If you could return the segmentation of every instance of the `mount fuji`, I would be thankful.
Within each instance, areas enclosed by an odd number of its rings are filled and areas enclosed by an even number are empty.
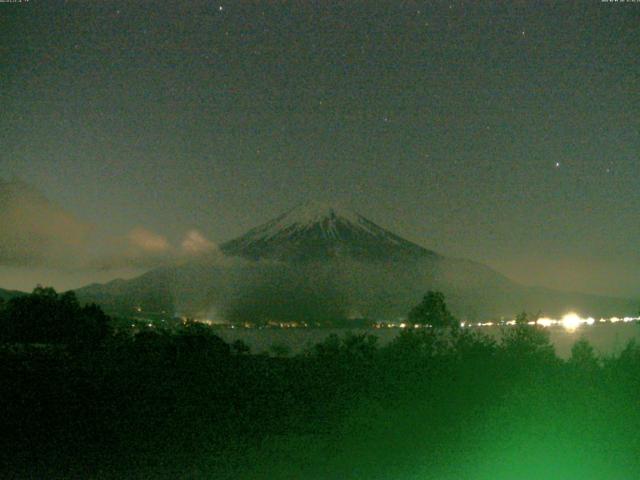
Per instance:
[[[294,208],[272,220],[251,230],[244,235],[222,245],[222,251],[231,256],[238,256],[254,260],[269,259],[288,261],[320,260],[341,256],[373,261],[396,260],[407,260],[426,257],[437,258],[438,254],[406,240],[379,226],[362,216],[350,210],[314,201],[310,201]]]
[[[470,260],[446,257],[401,237],[350,210],[317,202],[306,202],[220,246],[223,259],[202,257],[183,264],[157,268],[131,280],[117,280],[103,285],[95,284],[75,291],[82,301],[95,301],[111,312],[131,313],[139,309],[158,312],[163,311],[229,321],[305,320],[319,322],[357,318],[384,320],[401,318],[429,289],[443,291],[452,311],[462,319],[477,320],[512,316],[524,310],[554,316],[573,310],[585,315],[598,316],[635,314],[636,304],[630,300],[585,294],[564,292],[520,285],[487,266]]]

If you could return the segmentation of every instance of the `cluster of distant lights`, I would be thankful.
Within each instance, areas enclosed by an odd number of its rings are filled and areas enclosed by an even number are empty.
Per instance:
[[[578,314],[571,312],[559,319],[555,319],[547,317],[541,317],[534,321],[528,321],[527,324],[533,326],[538,326],[546,328],[553,327],[563,327],[567,332],[572,332],[583,326],[591,326],[600,323],[623,323],[640,322],[640,317],[621,317],[601,318],[598,320],[592,317],[580,317]],[[518,322],[514,319],[509,321],[495,322],[491,321],[487,322],[461,322],[461,327],[466,328],[502,326],[500,325],[514,326]],[[388,328],[420,328],[424,326],[418,324],[414,325],[405,322],[397,324],[391,323],[384,324]],[[383,326],[383,325],[377,325],[377,329]]]
[[[592,317],[580,317],[578,314],[571,312],[559,319],[555,319],[547,317],[541,317],[534,321],[527,322],[528,325],[535,325],[547,328],[559,326],[570,332],[577,330],[580,326],[591,326],[597,323],[627,323],[640,321],[640,317],[621,317],[601,318],[597,320]],[[461,326],[477,326],[481,327],[488,326],[500,325],[500,323],[490,322],[471,324],[462,321]],[[515,325],[517,320],[511,320],[503,323],[507,325]]]
[[[580,317],[577,313],[572,312],[565,314],[561,319],[555,319],[547,317],[541,317],[534,321],[527,321],[527,325],[547,328],[552,327],[561,327],[570,333],[575,331],[580,327],[585,326],[592,326],[598,323],[608,323],[612,324],[623,323],[640,322],[640,317],[619,317],[601,318],[598,320],[592,317]],[[482,322],[470,322],[464,321],[459,324],[463,328],[503,326],[501,325],[513,326],[517,324],[517,320],[513,319],[508,321],[492,322],[494,321]],[[374,328],[422,328],[428,326],[419,324],[414,325],[406,322],[396,323],[381,323],[374,324]],[[290,328],[305,328],[310,326],[304,322],[297,322],[277,323],[269,322],[269,327]],[[214,325],[213,321],[206,319],[197,319],[196,321],[210,325]],[[238,326],[250,329],[253,325],[246,323]],[[142,312],[142,307],[135,307],[136,312]],[[153,323],[148,323],[148,327],[153,327]],[[186,320],[186,317],[182,317],[183,324]],[[232,324],[231,329],[237,326]],[[135,323],[130,326],[134,327]]]

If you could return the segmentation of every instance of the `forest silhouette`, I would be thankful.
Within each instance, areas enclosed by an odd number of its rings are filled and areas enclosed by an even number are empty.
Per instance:
[[[616,355],[598,356],[586,340],[577,341],[568,360],[557,358],[546,330],[531,324],[525,313],[496,340],[476,330],[459,328],[440,293],[430,291],[408,316],[423,328],[406,328],[384,347],[369,333],[334,334],[294,356],[284,345],[274,345],[269,353],[253,353],[243,341],[227,344],[208,326],[190,321],[172,329],[149,328],[127,329],[95,305],[81,306],[73,295],[39,287],[32,294],[14,298],[0,305],[2,407],[0,421],[3,472],[10,478],[302,478],[538,479],[543,478],[628,479],[640,476],[640,418],[640,346],[632,341]]]

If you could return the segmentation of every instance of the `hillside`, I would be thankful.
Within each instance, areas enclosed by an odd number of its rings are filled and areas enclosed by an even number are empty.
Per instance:
[[[353,211],[315,202],[309,202],[298,206],[237,238],[223,244],[221,248],[226,257],[225,261],[204,258],[185,264],[156,269],[129,281],[119,280],[103,285],[93,285],[76,291],[82,300],[95,301],[112,311],[131,312],[139,307],[147,311],[164,311],[230,321],[266,321],[270,319],[324,321],[340,318],[398,319],[430,289],[443,290],[454,313],[464,319],[477,320],[512,316],[523,310],[557,316],[573,309],[585,315],[600,316],[635,314],[636,304],[629,300],[522,286],[489,267],[470,260],[449,258],[402,238]]]

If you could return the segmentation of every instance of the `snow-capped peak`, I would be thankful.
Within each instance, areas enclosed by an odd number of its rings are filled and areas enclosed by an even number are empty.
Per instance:
[[[221,247],[225,253],[251,258],[303,259],[332,257],[338,254],[381,259],[428,255],[433,253],[388,231],[355,212],[346,208],[315,201],[308,201],[295,207],[276,218],[251,230],[244,235],[228,242]]]
[[[300,204],[273,220],[248,232],[244,239],[244,243],[252,243],[256,241],[268,241],[278,238],[295,236],[312,231],[327,239],[340,239],[345,228],[351,231],[358,231],[368,236],[385,237],[392,243],[397,243],[396,237],[355,212],[339,206],[312,200]]]
[[[279,217],[272,223],[272,227],[279,231],[285,230],[292,227],[303,230],[312,226],[325,223],[334,224],[338,220],[356,225],[362,222],[363,217],[348,209],[340,207],[334,204],[330,204],[314,200],[311,200],[300,204]]]

